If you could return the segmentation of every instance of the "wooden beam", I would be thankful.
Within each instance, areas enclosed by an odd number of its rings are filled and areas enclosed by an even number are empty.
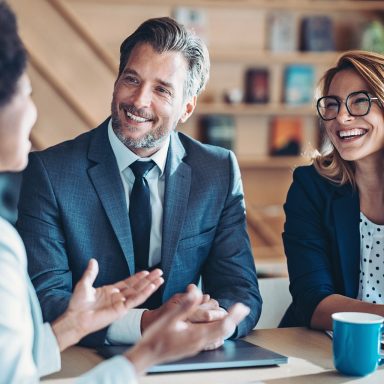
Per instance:
[[[39,73],[50,85],[65,102],[77,115],[88,127],[93,127],[99,125],[95,118],[83,108],[72,95],[60,82],[57,78],[41,60],[34,54],[32,49],[25,44],[29,54],[30,63]]]
[[[101,61],[111,70],[112,74],[117,75],[118,69],[118,65],[116,61],[113,57],[107,50],[102,47],[99,43],[87,29],[74,13],[63,1],[59,0],[47,0],[56,10],[70,26],[79,36],[90,48]]]

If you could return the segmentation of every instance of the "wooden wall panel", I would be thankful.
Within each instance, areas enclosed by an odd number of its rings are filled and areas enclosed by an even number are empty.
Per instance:
[[[33,98],[38,110],[38,121],[32,131],[32,136],[34,144],[43,147],[50,146],[77,136],[87,131],[88,127],[72,110],[46,81],[34,67],[30,66],[28,70],[32,85],[33,91]]]

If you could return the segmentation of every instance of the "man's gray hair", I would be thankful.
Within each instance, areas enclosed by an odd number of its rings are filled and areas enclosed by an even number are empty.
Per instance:
[[[208,51],[204,42],[193,32],[188,30],[171,18],[167,17],[149,19],[141,24],[134,33],[127,37],[121,45],[120,50],[120,57],[119,76],[121,75],[129,59],[131,53],[135,46],[142,43],[149,43],[155,51],[159,53],[170,51],[180,52],[186,60],[188,71],[185,85],[184,86],[184,99],[199,95],[205,87],[209,77],[210,65],[210,61]]]

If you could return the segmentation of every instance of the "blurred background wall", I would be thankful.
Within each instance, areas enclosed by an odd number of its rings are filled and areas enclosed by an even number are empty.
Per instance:
[[[307,162],[308,151],[319,146],[319,131],[313,100],[315,86],[324,70],[335,62],[341,51],[359,48],[384,51],[384,1],[328,0],[200,0],[190,1],[160,0],[8,0],[18,15],[21,34],[30,55],[29,73],[33,84],[33,96],[39,111],[39,118],[32,134],[34,149],[42,149],[73,137],[95,127],[109,115],[112,91],[118,68],[120,43],[144,20],[151,17],[172,16],[200,35],[208,44],[212,63],[211,78],[207,88],[200,98],[194,116],[179,129],[203,141],[233,149],[238,157],[243,177],[247,207],[248,223],[256,258],[260,265],[266,263],[265,273],[284,274],[284,259],[281,242],[281,233],[284,219],[282,209],[294,166]]]

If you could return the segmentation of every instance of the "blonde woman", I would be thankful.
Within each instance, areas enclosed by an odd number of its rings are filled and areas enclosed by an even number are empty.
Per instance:
[[[296,168],[285,206],[286,220],[283,237],[290,278],[290,286],[293,302],[281,322],[281,326],[308,326],[321,329],[332,329],[331,314],[340,311],[354,311],[374,313],[384,316],[384,117],[384,55],[360,51],[350,51],[342,55],[335,66],[326,72],[321,82],[317,110],[323,130],[324,140],[323,152],[316,157],[312,165]]]

